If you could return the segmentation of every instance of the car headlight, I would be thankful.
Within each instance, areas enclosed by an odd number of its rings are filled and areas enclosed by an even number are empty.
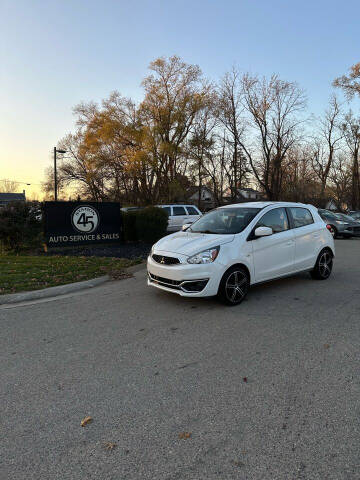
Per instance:
[[[150,256],[152,256],[154,252],[155,243],[152,247],[150,252]]]
[[[220,245],[216,247],[212,248],[198,253],[192,256],[187,259],[187,262],[191,264],[205,264],[214,262],[214,261],[217,257],[220,249]]]
[[[349,223],[342,221],[336,221],[336,223],[343,225],[349,225]]]

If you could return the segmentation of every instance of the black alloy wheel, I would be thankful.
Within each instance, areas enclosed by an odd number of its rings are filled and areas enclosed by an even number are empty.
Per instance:
[[[241,266],[235,266],[226,271],[220,283],[218,294],[218,296],[221,300],[221,301],[227,305],[232,306],[240,304],[244,299],[248,292],[250,284],[248,272]]]

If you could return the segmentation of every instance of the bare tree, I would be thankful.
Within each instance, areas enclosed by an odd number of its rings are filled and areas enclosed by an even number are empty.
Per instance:
[[[301,134],[299,127],[304,120],[298,118],[306,107],[306,99],[304,93],[296,83],[280,80],[275,74],[268,80],[245,74],[242,79],[244,105],[250,116],[250,123],[254,136],[253,146],[241,140],[240,144],[249,161],[256,179],[267,195],[270,200],[280,200],[284,171],[283,163],[288,151],[300,140]]]
[[[334,95],[330,100],[329,108],[325,112],[325,116],[321,119],[320,128],[320,133],[319,137],[315,139],[312,160],[312,164],[314,172],[319,179],[321,184],[320,199],[321,206],[324,207],[326,202],[325,193],[328,177],[334,160],[335,154],[339,147],[343,136],[340,126],[340,122],[341,110],[338,101]]]
[[[245,131],[246,125],[244,114],[244,107],[242,103],[242,92],[240,75],[234,67],[230,72],[226,73],[222,79],[218,91],[218,117],[225,130],[224,140],[227,144],[227,148],[231,151],[231,161],[227,173],[231,195],[231,199],[235,201],[237,194],[237,189],[243,187],[247,183],[249,171],[247,159],[242,150],[241,141]]]
[[[344,205],[349,205],[351,201],[352,191],[352,170],[351,165],[348,161],[346,156],[342,153],[336,156],[332,165],[329,176],[330,184],[330,189],[333,198],[338,208],[341,210],[344,208]]]
[[[18,191],[19,190],[18,183],[10,180],[8,179],[2,179],[4,180],[0,180],[0,192],[3,193],[13,193]]]
[[[351,165],[352,163],[351,172],[352,172],[351,179],[352,190],[351,195],[351,205],[354,210],[360,209],[360,178],[359,165],[360,143],[360,117],[356,118],[351,111],[345,116],[342,128],[346,144],[351,155]]]
[[[198,205],[201,210],[202,204],[202,189],[205,179],[209,176],[205,166],[209,159],[213,157],[213,151],[216,141],[215,129],[217,124],[217,119],[215,115],[214,104],[215,106],[214,95],[209,94],[203,109],[196,116],[192,129],[192,134],[189,141],[189,155],[193,161],[192,164],[192,169],[195,173],[195,177],[197,177],[198,193]]]

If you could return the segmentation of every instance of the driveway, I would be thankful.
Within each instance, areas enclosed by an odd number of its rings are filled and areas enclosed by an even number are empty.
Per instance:
[[[326,480],[359,479],[360,475],[360,239],[336,241],[337,255],[332,277],[324,282],[312,280],[305,274],[252,288],[245,303],[236,307],[224,307],[212,299],[186,299],[145,286],[145,269],[128,280],[110,283],[76,295],[10,308],[0,308],[0,478],[6,480],[55,479],[64,480],[187,479]],[[94,420],[83,428],[80,423],[89,414]]]

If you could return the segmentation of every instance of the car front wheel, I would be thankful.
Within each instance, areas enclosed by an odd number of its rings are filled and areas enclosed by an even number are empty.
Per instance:
[[[327,279],[330,275],[332,271],[333,263],[333,256],[330,250],[326,249],[321,252],[320,253],[317,260],[313,270],[310,272],[312,277],[313,278],[319,280],[323,280]]]
[[[240,304],[244,299],[248,292],[250,284],[248,274],[246,270],[240,266],[235,266],[226,271],[220,283],[218,294],[218,296],[222,302],[226,304],[231,306]]]

